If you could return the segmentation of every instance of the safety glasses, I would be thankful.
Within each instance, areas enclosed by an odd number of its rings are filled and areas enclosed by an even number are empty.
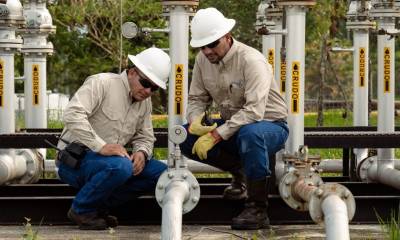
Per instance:
[[[154,92],[158,90],[159,88],[159,86],[155,85],[150,82],[151,81],[141,75],[141,74],[137,69],[137,72],[139,76],[139,82],[142,86],[144,88],[150,88],[152,93],[153,92]]]
[[[200,47],[201,50],[202,48],[202,50],[206,48],[212,49],[218,46],[220,42],[220,39],[217,40],[207,45]]]

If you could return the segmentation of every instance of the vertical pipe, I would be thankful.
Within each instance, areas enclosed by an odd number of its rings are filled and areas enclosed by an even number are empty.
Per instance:
[[[275,41],[275,35],[268,34],[270,35],[262,35],[262,52],[263,54],[266,58],[268,63],[271,64],[274,74],[275,74],[277,70],[276,67],[276,51],[275,46],[276,48]]]
[[[291,153],[296,152],[300,146],[304,144],[304,82],[305,42],[305,8],[300,6],[288,6],[286,9],[287,19],[286,23],[288,32],[287,39],[287,64],[286,68],[287,72],[286,90],[286,101],[288,105],[289,112],[288,119],[288,124],[290,128],[290,132],[288,140],[286,144],[286,149]]]
[[[37,57],[28,55],[24,57],[25,93],[25,126],[28,128],[47,128],[47,98],[46,91],[47,87],[46,74],[46,57]]]
[[[378,132],[388,132],[386,133],[394,132],[394,91],[395,93],[394,84],[395,76],[394,78],[395,48],[395,39],[391,38],[387,35],[378,35],[378,45],[377,49],[378,53],[378,76],[377,80],[378,82]],[[394,18],[384,18],[378,19],[377,24],[378,29],[392,30],[395,29],[395,25]],[[378,160],[383,160],[394,159],[394,149],[378,149]]]
[[[280,34],[275,34],[275,70],[274,68],[275,72],[274,73],[275,79],[280,89],[281,94],[284,94],[284,91],[282,91],[281,80],[281,56],[282,40],[283,36]],[[277,31],[281,31],[282,29],[282,19],[281,17],[279,18],[275,18],[275,28]]]
[[[176,125],[182,125],[185,121],[186,110],[187,106],[188,90],[188,46],[189,24],[189,14],[185,7],[177,5],[175,6],[171,6],[169,14],[169,18],[170,30],[169,34],[170,54],[172,65],[172,69],[169,82],[168,124],[169,129],[170,128]],[[171,154],[174,150],[174,144],[169,140],[168,149]]]
[[[322,210],[324,214],[324,218],[326,235],[327,240],[350,240],[348,221],[349,222],[346,205],[342,199],[336,195],[330,195],[324,199],[322,203]]]
[[[368,77],[369,47],[369,37],[368,30],[353,30],[353,44],[354,48],[353,57],[353,95],[354,93],[353,102],[353,126],[368,126],[368,82],[369,76]],[[354,149],[354,153],[356,154],[357,163],[368,156],[368,149]]]
[[[162,215],[161,240],[182,240],[182,216],[183,204],[187,199],[189,195],[189,188],[187,183],[183,181],[172,181],[169,185],[166,191],[166,194],[163,200]]]
[[[14,92],[14,54],[9,51],[4,51],[4,49],[0,48],[0,134],[7,134],[15,132],[15,122],[14,99],[15,101]],[[15,34],[15,31],[7,31],[7,34]],[[6,31],[2,30],[2,34]]]

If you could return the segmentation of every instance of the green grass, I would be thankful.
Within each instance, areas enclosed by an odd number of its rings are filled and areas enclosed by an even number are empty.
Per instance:
[[[384,239],[387,240],[396,240],[400,239],[400,226],[399,228],[400,220],[400,215],[395,213],[395,211],[392,211],[391,214],[390,219],[385,220],[380,217],[379,214],[376,213],[378,220],[384,234]]]

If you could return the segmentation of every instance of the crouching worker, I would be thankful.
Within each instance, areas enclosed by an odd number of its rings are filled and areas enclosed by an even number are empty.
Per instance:
[[[192,159],[206,163],[231,173],[233,177],[231,185],[224,192],[224,198],[229,199],[242,199],[247,197],[244,211],[232,220],[232,229],[256,229],[269,227],[269,219],[267,215],[267,178],[271,175],[269,157],[282,148],[288,136],[288,128],[286,123],[287,111],[286,104],[278,91],[278,87],[274,79],[271,65],[267,63],[266,58],[258,51],[234,39],[230,32],[235,24],[235,20],[225,18],[216,8],[208,8],[197,11],[191,22],[191,38],[190,45],[200,50],[196,58],[189,92],[187,113],[189,124],[185,125],[189,134],[185,142],[181,144],[181,149],[184,155]],[[213,102],[220,112],[222,118],[209,126],[204,126],[204,112]]]
[[[127,55],[132,64],[120,74],[102,73],[88,77],[70,101],[64,113],[64,122],[65,126],[58,144],[60,151],[56,162],[60,179],[79,190],[72,203],[67,215],[70,220],[78,225],[80,229],[99,230],[118,226],[117,218],[108,214],[110,208],[130,200],[142,192],[153,190],[159,177],[166,168],[165,164],[152,158],[153,144],[155,140],[153,131],[151,115],[152,111],[151,95],[160,88],[165,89],[171,66],[169,56],[163,51],[157,48],[149,48],[135,56]],[[131,143],[133,153],[129,155],[124,146]],[[83,153],[77,145],[84,149]],[[77,161],[71,160],[72,155]]]

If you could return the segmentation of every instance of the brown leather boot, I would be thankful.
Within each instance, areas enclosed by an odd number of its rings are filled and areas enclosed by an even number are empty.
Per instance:
[[[267,179],[256,181],[247,180],[248,188],[248,198],[245,204],[245,208],[237,217],[233,218],[231,228],[239,230],[252,230],[264,228],[270,228],[270,222],[267,213]]]
[[[78,214],[71,208],[70,208],[67,214],[68,218],[73,222],[77,224],[81,230],[104,230],[108,227],[105,220],[102,218],[98,217],[98,216],[97,212],[82,214]]]

